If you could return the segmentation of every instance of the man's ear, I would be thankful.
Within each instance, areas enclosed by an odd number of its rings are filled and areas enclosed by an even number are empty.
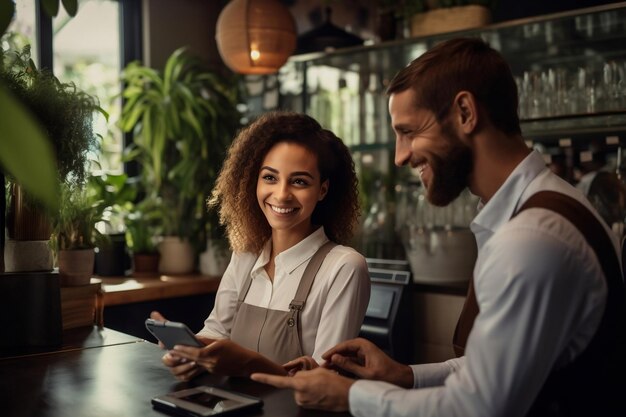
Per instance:
[[[322,201],[324,199],[328,192],[329,186],[329,181],[328,179],[321,183],[320,193],[318,199],[318,201]]]
[[[467,135],[474,133],[475,130],[478,123],[478,107],[475,98],[472,93],[465,91],[461,91],[454,97],[453,106],[460,131]]]

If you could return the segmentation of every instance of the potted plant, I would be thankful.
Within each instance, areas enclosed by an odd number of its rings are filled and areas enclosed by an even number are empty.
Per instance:
[[[202,250],[207,239],[206,224],[217,225],[216,216],[206,211],[205,201],[212,189],[229,144],[240,125],[241,115],[237,108],[240,95],[237,79],[222,76],[204,67],[198,59],[188,53],[183,47],[173,52],[167,61],[163,71],[156,70],[134,62],[125,67],[122,77],[126,85],[122,93],[126,102],[121,113],[121,126],[123,130],[134,134],[134,143],[127,151],[126,160],[136,160],[141,167],[140,184],[142,192],[157,216],[163,235],[159,248],[161,255],[159,270],[164,273],[189,273],[195,268],[195,252]]]
[[[22,103],[6,88],[4,80],[0,76],[0,106],[3,110],[0,114],[0,135],[3,139],[0,143],[0,161],[6,173],[9,173],[33,195],[51,209],[56,209],[58,202],[58,183],[54,175],[55,165],[51,148],[43,130]],[[15,13],[15,3],[10,2],[0,2],[0,36],[4,35]],[[77,9],[77,0],[68,0],[63,3],[69,16],[75,16]],[[4,60],[0,58],[0,73],[4,72]]]
[[[132,253],[133,276],[157,276],[158,269],[159,255],[156,246],[156,237],[160,232],[155,220],[158,220],[157,212],[150,206],[150,200],[143,200],[132,208],[126,216],[126,238]]]
[[[130,265],[126,242],[126,230],[125,217],[136,197],[136,188],[129,182],[126,174],[95,173],[88,177],[87,190],[91,199],[98,202],[97,207],[98,214],[101,220],[96,226],[101,234],[107,237],[96,247],[95,266],[94,273],[101,276],[124,276]]]
[[[57,168],[54,178],[61,183],[80,184],[85,181],[87,153],[95,148],[97,139],[92,128],[93,113],[100,110],[105,116],[96,99],[79,90],[71,83],[62,83],[48,71],[37,69],[30,57],[30,46],[26,46],[22,51],[1,51],[0,77],[7,90],[22,103],[29,112],[38,120],[50,142],[55,157]],[[47,241],[51,233],[48,215],[38,200],[25,193],[14,177],[9,176],[7,220],[7,229],[10,240],[7,244],[8,252],[18,255],[23,259],[39,260],[40,262],[30,265],[24,265],[7,257],[7,270],[34,270],[51,269],[50,258],[42,255],[41,251],[47,251]]]
[[[51,246],[56,253],[59,268],[60,282],[62,286],[68,286],[85,285],[89,283],[94,270],[95,249],[96,243],[103,237],[96,228],[96,223],[100,221],[101,217],[98,209],[100,202],[92,200],[85,186],[70,183],[61,185],[60,204],[59,210],[52,215],[52,227]]]

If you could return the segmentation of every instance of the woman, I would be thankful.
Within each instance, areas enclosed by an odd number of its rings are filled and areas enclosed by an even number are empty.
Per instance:
[[[187,380],[203,370],[226,375],[246,375],[259,370],[279,374],[287,373],[281,364],[302,356],[309,356],[321,362],[321,355],[339,342],[357,336],[369,301],[370,283],[365,259],[353,249],[343,245],[350,239],[359,214],[357,181],[350,153],[340,139],[306,115],[288,112],[272,112],[264,115],[239,133],[233,142],[209,202],[210,207],[219,207],[220,220],[225,226],[234,255],[221,281],[214,307],[198,337],[208,345],[203,348],[180,346],[164,355],[163,361],[179,379]],[[157,312],[152,318],[162,318]]]

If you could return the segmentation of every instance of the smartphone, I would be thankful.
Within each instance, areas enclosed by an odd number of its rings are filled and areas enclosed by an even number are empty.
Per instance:
[[[155,336],[158,340],[162,342],[166,349],[171,350],[176,345],[184,345],[198,347],[202,347],[205,345],[199,341],[191,330],[184,323],[169,321],[159,321],[148,318],[145,322],[145,325],[148,331]]]
[[[165,395],[157,396],[150,401],[155,409],[170,414],[190,416],[213,416],[232,413],[244,409],[257,409],[263,407],[263,401],[259,398],[246,395],[240,393],[207,386],[199,386],[197,387],[175,392]]]

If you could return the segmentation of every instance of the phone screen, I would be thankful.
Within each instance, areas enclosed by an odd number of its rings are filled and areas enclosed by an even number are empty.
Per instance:
[[[173,349],[174,345],[178,344],[198,347],[202,347],[204,346],[187,327],[183,323],[169,321],[165,322],[156,321],[148,318],[145,323],[147,328],[156,338],[162,342],[167,349]]]

